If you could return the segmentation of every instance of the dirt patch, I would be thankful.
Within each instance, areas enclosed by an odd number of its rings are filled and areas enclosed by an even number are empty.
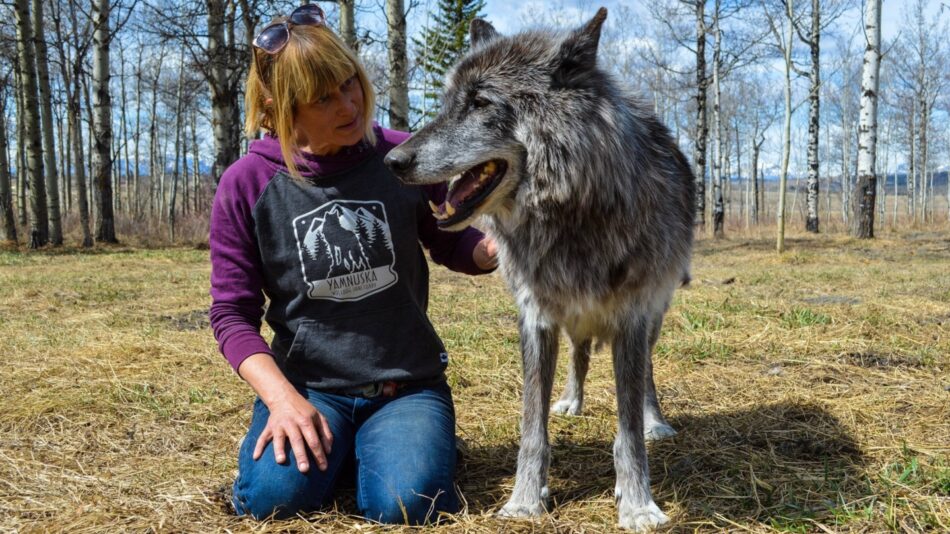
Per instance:
[[[171,325],[176,331],[195,331],[210,328],[210,323],[208,315],[208,310],[195,310],[175,315],[166,315],[162,316],[163,320]]]
[[[806,303],[820,305],[832,305],[841,304],[852,305],[859,304],[862,300],[852,297],[837,295],[823,295],[819,296],[811,297],[800,299]]]
[[[869,352],[853,352],[843,355],[841,359],[845,363],[865,368],[911,368],[918,369],[930,367],[927,363],[918,358]]]

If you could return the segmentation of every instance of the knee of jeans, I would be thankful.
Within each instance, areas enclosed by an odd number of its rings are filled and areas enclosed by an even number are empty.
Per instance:
[[[442,513],[458,513],[458,500],[454,492],[454,488],[450,486],[446,489],[434,488],[426,488],[419,491],[412,489],[406,489],[397,493],[382,490],[372,491],[364,503],[363,515],[368,519],[388,524],[400,524],[419,525],[438,522]]]
[[[306,513],[318,510],[323,505],[324,495],[317,484],[313,484],[306,475],[298,472],[295,466],[279,466],[283,469],[270,470],[262,475],[244,480],[239,480],[235,483],[233,503],[238,515],[249,515],[259,520],[268,518],[285,519],[293,517],[300,513]]]

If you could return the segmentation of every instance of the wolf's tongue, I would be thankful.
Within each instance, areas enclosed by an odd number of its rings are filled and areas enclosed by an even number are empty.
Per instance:
[[[478,175],[470,171],[465,171],[447,194],[446,202],[458,207],[468,197],[478,189],[479,185]]]

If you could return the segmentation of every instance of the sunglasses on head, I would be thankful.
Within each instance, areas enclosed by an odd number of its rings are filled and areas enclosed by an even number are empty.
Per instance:
[[[294,26],[314,26],[325,25],[326,21],[324,11],[318,6],[314,4],[308,4],[296,8],[285,21],[272,23],[263,29],[252,42],[253,46],[268,54],[273,55],[277,54],[287,45],[290,35],[290,29]]]

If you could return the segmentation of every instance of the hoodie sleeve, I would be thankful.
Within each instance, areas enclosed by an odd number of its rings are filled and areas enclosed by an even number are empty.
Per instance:
[[[418,230],[421,242],[429,251],[433,261],[454,271],[475,275],[489,273],[495,269],[483,270],[474,262],[473,253],[476,246],[485,237],[483,233],[474,228],[470,227],[458,232],[450,232],[441,230],[437,227],[436,219],[429,214],[426,207],[426,215],[421,218]],[[445,183],[422,187],[426,202],[430,200],[437,204],[441,204],[444,200],[447,193],[447,188]]]
[[[449,232],[438,229],[435,218],[431,216],[422,216],[419,221],[418,234],[423,246],[428,250],[433,261],[454,271],[475,275],[489,273],[495,269],[483,270],[474,262],[473,253],[476,246],[485,236],[479,230],[470,227],[460,232]],[[405,141],[411,136],[407,133],[380,128],[376,131],[380,138],[379,149],[384,156],[391,149]],[[430,200],[437,204],[443,203],[447,192],[447,187],[444,183],[422,187],[424,205]],[[427,215],[429,210],[426,206],[424,211]]]
[[[211,304],[209,319],[221,352],[236,372],[245,358],[257,353],[274,354],[260,333],[264,303],[262,265],[260,260],[252,215],[252,209],[262,187],[254,183],[255,173],[246,159],[231,166],[223,175],[216,191],[211,212],[209,243],[211,260]]]

